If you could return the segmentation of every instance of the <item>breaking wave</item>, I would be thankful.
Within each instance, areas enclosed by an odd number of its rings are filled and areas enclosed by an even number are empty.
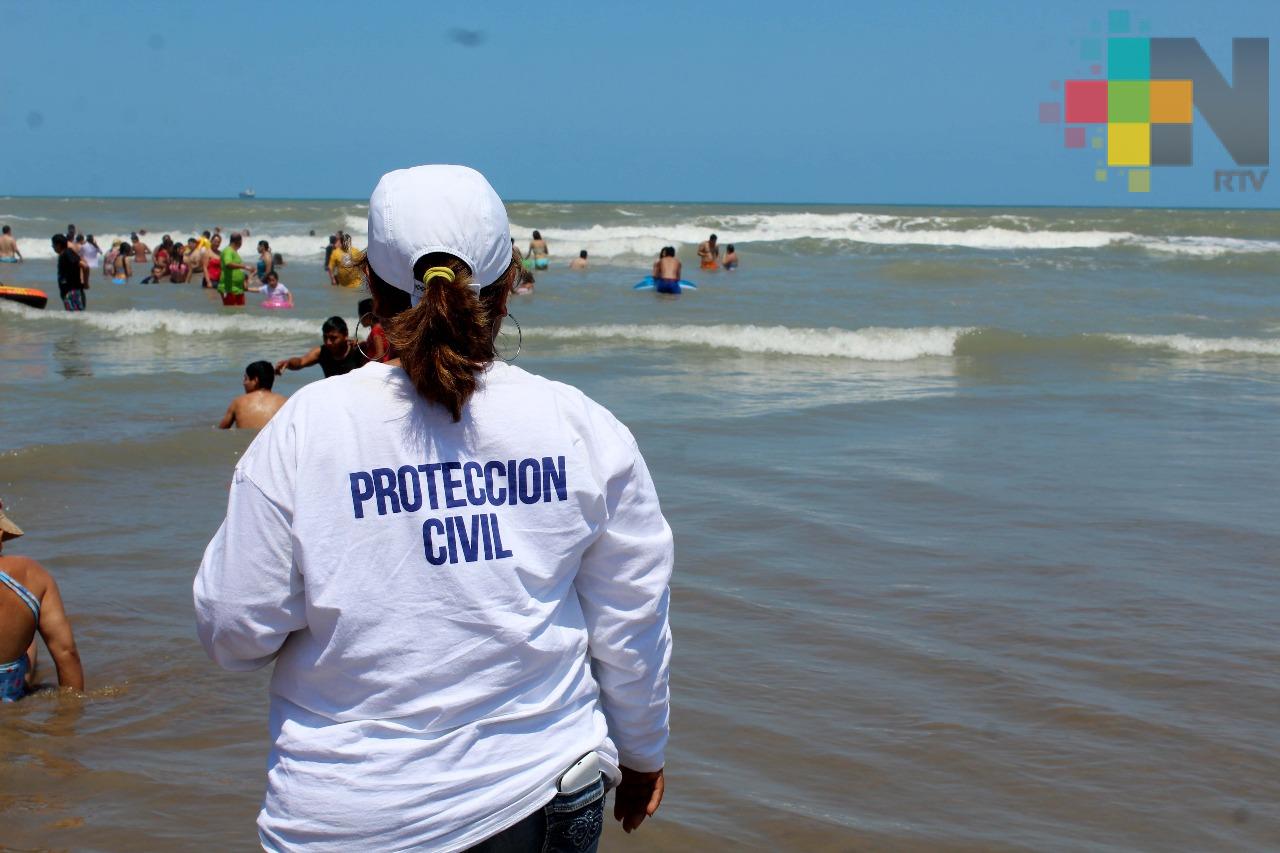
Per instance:
[[[917,247],[998,252],[1045,252],[1107,249],[1144,251],[1158,255],[1203,258],[1280,252],[1280,241],[1219,236],[1156,236],[1096,226],[1072,229],[1078,223],[1012,214],[911,215],[864,212],[769,212],[689,216],[665,224],[659,220],[671,213],[649,214],[618,208],[591,226],[567,226],[537,222],[538,209],[517,204],[510,233],[523,249],[536,227],[552,247],[553,257],[570,258],[585,248],[595,260],[625,262],[652,258],[663,246],[674,245],[687,251],[715,231],[722,244],[786,245],[807,240],[795,250],[813,251],[813,240],[836,249],[863,247]],[[245,243],[244,255],[252,255],[258,239],[268,239],[274,251],[305,262],[319,259],[328,234],[293,232],[297,224],[258,223]],[[20,235],[20,245],[26,257],[42,261],[54,257],[47,240]],[[357,247],[367,243],[367,220],[361,213],[344,213],[341,226],[354,236]],[[96,233],[97,242],[105,251],[113,241],[129,237],[127,233]],[[178,229],[171,232],[177,240],[190,236]],[[146,238],[154,246],[159,234],[152,231]]]
[[[936,326],[914,327],[815,328],[757,325],[615,324],[603,325],[529,327],[524,330],[526,338],[559,341],[595,341],[637,345],[703,347],[747,353],[889,362],[899,362],[925,358],[1043,356],[1118,358],[1136,351],[1188,356],[1280,356],[1280,338],[1209,338],[1180,334],[1087,333],[1057,336],[1035,335],[988,327]],[[314,337],[323,318],[215,314],[164,310],[136,310],[74,313],[38,310],[0,300],[0,314],[32,322],[79,324],[122,337],[163,334],[174,336],[209,335],[301,336]],[[354,317],[347,322],[354,329]]]

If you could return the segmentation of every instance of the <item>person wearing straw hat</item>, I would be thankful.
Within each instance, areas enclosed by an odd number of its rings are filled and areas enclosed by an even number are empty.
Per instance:
[[[193,587],[198,633],[209,655],[226,669],[253,670],[273,662],[267,790],[257,826],[265,850],[596,850],[607,788],[616,787],[613,815],[629,833],[655,812],[661,801],[669,716],[669,582],[674,560],[672,535],[634,437],[611,413],[570,386],[538,377],[508,363],[518,352],[497,339],[522,268],[502,201],[480,172],[460,166],[421,166],[384,174],[370,198],[366,272],[377,316],[391,345],[390,358],[300,389],[252,443],[234,470],[226,519],[206,550]]]
[[[36,668],[36,633],[42,637],[55,663],[59,686],[84,691],[84,679],[80,659],[70,624],[64,611],[58,586],[50,574],[36,561],[23,557],[2,555],[5,541],[24,535],[22,529],[7,516],[0,501],[0,703],[19,700],[31,690]]]

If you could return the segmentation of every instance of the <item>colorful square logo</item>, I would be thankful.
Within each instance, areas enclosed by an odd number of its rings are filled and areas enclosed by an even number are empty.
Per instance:
[[[1108,115],[1108,83],[1104,80],[1068,80],[1065,84],[1065,119],[1068,124],[1106,123]]]
[[[1039,104],[1040,122],[1061,126],[1063,145],[1069,149],[1098,148],[1095,180],[1107,183],[1110,169],[1122,170],[1116,183],[1132,192],[1150,192],[1152,167],[1184,167],[1192,164],[1193,125],[1199,96],[1199,109],[1238,163],[1267,163],[1266,120],[1242,122],[1239,130],[1217,123],[1210,105],[1217,105],[1216,116],[1230,114],[1220,103],[1229,96],[1233,101],[1230,108],[1240,111],[1236,89],[1249,90],[1253,113],[1265,115],[1267,92],[1267,39],[1234,39],[1231,92],[1224,94],[1213,87],[1222,77],[1194,39],[1148,37],[1150,22],[1135,19],[1127,10],[1112,10],[1103,19],[1092,22],[1091,35],[1078,41],[1078,79],[1055,80],[1051,88],[1061,92],[1061,111],[1054,111],[1052,101]],[[1243,61],[1236,62],[1235,50],[1245,50]]]
[[[1143,38],[1109,38],[1107,46],[1107,76],[1109,80],[1147,80],[1151,78],[1150,40]]]
[[[1215,61],[1196,38],[1149,36],[1151,24],[1125,10],[1113,10],[1091,21],[1087,35],[1077,39],[1075,79],[1054,79],[1050,85],[1056,100],[1041,101],[1038,112],[1040,123],[1060,127],[1063,147],[1073,150],[1093,149],[1090,159],[1096,182],[1127,188],[1128,192],[1150,192],[1153,168],[1192,166],[1196,124],[1207,128],[1241,169],[1213,169],[1213,191],[1261,192],[1268,173],[1265,167],[1270,164],[1270,38],[1232,36],[1229,63]]]
[[[1193,97],[1192,82],[1188,80],[1151,80],[1150,85],[1150,122],[1162,124],[1191,124],[1193,119]]]

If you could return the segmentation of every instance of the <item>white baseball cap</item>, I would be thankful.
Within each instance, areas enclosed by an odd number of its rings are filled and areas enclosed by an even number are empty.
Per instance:
[[[512,247],[508,217],[503,203],[488,181],[476,170],[460,165],[424,165],[383,174],[369,201],[367,259],[374,271],[387,283],[410,294],[412,306],[418,304],[426,286],[413,275],[414,264],[423,256],[435,252],[449,253],[465,262],[472,270],[471,286],[477,290],[501,278],[512,262]]]

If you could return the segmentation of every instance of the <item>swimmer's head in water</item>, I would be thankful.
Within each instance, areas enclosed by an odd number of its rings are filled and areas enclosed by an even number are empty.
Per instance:
[[[582,259],[587,259],[588,255],[588,254],[587,250],[581,250],[578,256]]]
[[[322,326],[323,345],[334,355],[341,357],[345,352],[348,340],[348,327],[343,318],[339,316],[333,316],[326,320]]]
[[[274,367],[268,362],[260,360],[248,365],[245,369],[245,374],[243,380],[243,386],[246,393],[258,390],[272,390],[275,377]]]

